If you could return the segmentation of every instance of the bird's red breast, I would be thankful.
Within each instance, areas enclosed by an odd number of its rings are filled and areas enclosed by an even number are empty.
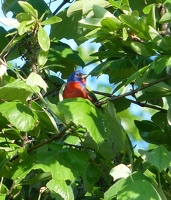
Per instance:
[[[89,95],[86,88],[82,83],[78,82],[70,82],[68,83],[67,83],[63,92],[63,96],[64,100],[66,98],[72,98],[81,97],[86,99],[90,99],[88,100],[92,101],[92,99]]]

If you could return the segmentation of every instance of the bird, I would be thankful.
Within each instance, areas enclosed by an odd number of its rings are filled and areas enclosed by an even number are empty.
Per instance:
[[[70,98],[75,98],[79,97],[90,100],[91,102],[95,104],[98,101],[96,97],[91,90],[88,89],[86,85],[86,78],[89,76],[82,71],[84,70],[76,70],[68,77],[67,82],[63,91],[63,95],[62,93],[63,99]]]

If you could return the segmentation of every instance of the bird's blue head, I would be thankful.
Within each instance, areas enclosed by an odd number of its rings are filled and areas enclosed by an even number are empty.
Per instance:
[[[69,77],[67,81],[67,83],[72,82],[79,82],[85,84],[86,80],[86,79],[88,75],[86,74],[81,70],[77,70],[73,72]]]

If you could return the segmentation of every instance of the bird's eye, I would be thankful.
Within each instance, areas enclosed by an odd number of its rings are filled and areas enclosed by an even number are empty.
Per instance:
[[[76,76],[77,77],[80,75],[77,73]]]

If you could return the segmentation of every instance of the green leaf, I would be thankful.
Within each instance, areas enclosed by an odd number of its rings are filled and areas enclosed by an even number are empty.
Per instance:
[[[133,74],[130,76],[130,79],[129,77],[125,84],[126,85],[127,85],[134,81],[139,77],[142,76],[145,71],[149,69],[149,65],[146,66],[142,67],[144,68],[141,68]]]
[[[131,174],[131,170],[125,165],[124,164],[120,164],[111,169],[110,174],[113,178],[113,181],[117,181],[115,180],[122,178],[126,178]]]
[[[163,146],[159,146],[157,147],[148,154],[146,160],[155,166],[159,171],[160,172],[162,171],[171,165],[171,156],[169,151]]]
[[[38,86],[44,89],[45,93],[47,91],[47,87],[48,87],[46,83],[39,74],[36,74],[35,72],[31,72],[26,81],[26,84],[34,88],[36,86]]]
[[[105,73],[109,75],[109,79],[110,83],[117,83],[121,81],[123,81],[123,79],[129,78],[135,71],[132,65],[129,61],[128,59],[118,59],[111,61],[107,61],[106,67],[105,65],[103,66],[107,68],[104,70],[104,74]]]
[[[62,66],[59,66],[64,68],[60,71],[62,71],[62,78],[68,78],[71,73],[75,70],[76,66],[84,66],[85,64],[83,60],[82,60],[78,54],[78,52],[71,49],[70,46],[67,45],[61,42],[52,42],[51,45],[51,47],[49,51],[48,60],[46,64],[47,65],[53,65],[52,67],[50,66],[50,70],[51,68],[54,72],[58,72],[59,71],[59,67],[56,66],[58,65],[56,64],[60,65]]]
[[[50,172],[52,176],[53,179],[58,180],[68,180],[73,181],[74,177],[70,169],[59,163],[57,159],[57,156],[63,157],[63,154],[59,154],[61,153],[59,152],[62,147],[62,145],[59,145],[55,144],[55,150],[47,152],[43,152],[34,154],[25,160],[16,164],[12,169],[12,180],[14,180],[16,184],[20,183],[29,173],[32,170],[37,169],[41,169],[45,172]]]
[[[149,48],[148,47],[146,44],[138,42],[131,42],[131,47],[137,54],[145,56],[151,56],[156,54],[156,52]]]
[[[79,11],[83,9],[82,8],[85,2],[83,1],[77,1],[73,3],[72,3],[70,7],[69,5],[69,8],[67,10],[67,17],[70,17],[75,14]]]
[[[162,112],[158,112],[154,114],[151,118],[152,121],[156,124],[157,124],[158,127],[163,130],[165,127],[165,126],[169,125],[167,124],[166,113]]]
[[[102,172],[98,166],[92,163],[88,163],[90,164],[88,165],[85,173],[86,173],[86,178],[89,183],[94,185],[99,179],[102,173]]]
[[[115,18],[115,16],[111,13],[105,9],[98,5],[93,5],[93,11],[96,18],[101,18],[101,19],[109,17],[110,18]],[[119,23],[119,20],[118,21]]]
[[[87,167],[86,171],[83,175],[83,180],[84,186],[87,191],[91,193],[92,192],[94,187],[96,183],[98,183],[99,180],[100,182],[100,178],[103,172],[102,171],[97,164],[92,162],[93,163],[89,163],[89,165]]]
[[[121,22],[119,25],[114,18],[106,18],[101,21],[102,28],[104,28],[110,31],[114,31],[113,32],[118,28],[121,28]]]
[[[63,149],[63,150],[59,152],[59,161],[62,166],[68,167],[71,171],[75,177],[79,177],[83,175],[83,174],[86,170],[87,166],[89,163],[89,156],[87,152],[85,151],[81,151],[76,149],[70,148],[66,148],[68,149]],[[57,175],[55,179],[58,179],[58,177]]]
[[[6,13],[10,12],[15,13],[15,15],[19,14],[19,13],[23,12],[23,11],[22,7],[18,4],[18,0],[5,0],[3,4],[3,9],[4,13],[8,14]],[[51,14],[51,12],[49,8],[49,7],[45,1],[39,0],[28,0],[27,2],[32,5],[33,8],[39,11],[39,15],[41,16],[45,11],[47,11],[46,18],[47,16],[47,15]],[[34,11],[33,11],[34,13],[36,12]],[[31,9],[32,11],[32,8]]]
[[[101,27],[101,23],[100,23],[102,19],[98,18],[84,18],[86,19],[81,19],[79,22],[82,26],[86,28],[91,30],[92,29],[93,30],[95,28]]]
[[[51,31],[50,36],[51,38],[55,38],[59,40],[63,38],[70,39],[74,39],[74,40],[77,44],[81,44],[82,42],[82,41],[78,39],[82,36],[85,36],[86,32],[87,34],[88,32],[89,31],[83,28],[82,28],[78,22],[78,21],[82,19],[82,17],[81,12],[78,13],[70,17],[67,17],[66,14],[66,9],[58,14],[58,17],[62,18],[62,22],[55,24],[54,23],[51,27]],[[63,28],[64,27],[66,28]]]
[[[27,2],[22,1],[18,1],[19,4],[26,13],[28,13],[36,19],[38,18],[38,14],[37,10],[35,10],[32,6],[32,5]]]
[[[160,18],[159,23],[163,24],[166,23],[170,22],[171,20],[171,10],[168,11]]]
[[[75,98],[71,99],[66,99],[58,103],[58,108],[60,112],[59,116],[62,121],[66,123],[73,121],[77,125],[81,125],[86,128],[89,134],[86,136],[85,144],[101,153],[106,159],[111,159],[120,152],[126,152],[124,151],[130,152],[129,142],[125,133],[116,114],[113,104],[109,102],[107,107],[102,111],[98,109],[88,100],[80,98]],[[116,144],[113,150],[113,142]],[[112,131],[115,130],[115,132]]]
[[[42,50],[47,51],[49,50],[50,46],[50,39],[48,35],[44,29],[43,29],[41,25],[39,25],[38,34],[38,40],[39,44],[42,49]]]
[[[122,111],[130,107],[131,101],[125,98],[122,98],[114,100],[114,102],[113,102],[116,109],[116,111],[117,113]]]
[[[161,49],[166,50],[166,49],[168,46],[167,42],[165,40],[153,27],[149,26],[148,30],[149,28],[148,32],[151,38],[153,43],[160,47]]]
[[[48,53],[50,52],[41,50],[38,55],[38,56],[37,60],[38,64],[39,67],[43,67],[44,66],[48,59]]]
[[[155,29],[156,29],[156,12],[155,14],[156,10],[156,5],[154,4],[152,4],[148,6],[150,9],[150,10],[148,14],[146,20],[147,18],[147,23],[152,27]]]
[[[21,35],[22,35],[27,32],[31,30],[31,26],[33,25],[34,21],[35,20],[30,20],[32,21],[25,21],[21,22],[18,28],[18,34]]]
[[[1,104],[0,105],[0,111],[5,118],[14,126],[19,130],[22,131],[29,131],[33,129],[36,126],[37,120],[32,111],[27,107],[26,106],[19,102],[6,102]]]
[[[161,144],[165,145],[163,144],[171,145],[170,138],[169,140],[169,135],[167,135],[167,132],[165,132],[158,127],[158,125],[163,126],[164,124],[164,123],[162,119],[163,118],[159,118],[161,119],[158,119],[156,124],[150,121],[145,120],[141,121],[139,121],[135,120],[134,122],[136,126],[139,130],[139,133],[142,139],[149,143],[161,145]],[[161,117],[161,114],[159,113],[160,114],[159,116]],[[152,119],[154,120],[154,116]],[[158,122],[159,121],[161,122]],[[166,122],[165,123],[166,125]]]
[[[163,82],[159,82],[161,83],[158,83],[148,88],[143,90],[143,92],[144,94],[138,97],[137,100],[140,101],[148,100],[162,97],[170,96],[171,92],[170,90],[171,90],[170,86],[167,84]],[[146,84],[150,83],[153,80],[154,82],[154,79],[151,80],[149,78],[146,82]]]
[[[48,146],[51,150],[47,152],[42,152],[34,154],[33,154],[28,158],[22,161],[22,162],[18,161],[17,165],[14,166],[12,170],[12,179],[16,181],[14,182],[17,184],[21,182],[29,173],[32,170],[37,169],[41,169],[45,172],[50,172],[53,178],[51,179],[64,181],[69,180],[72,182],[75,178],[75,177],[80,178],[85,171],[87,167],[89,158],[89,156],[86,152],[71,148],[66,148],[62,149],[63,146],[61,144],[51,143]]]
[[[1,149],[0,150],[0,170],[7,164],[10,159],[10,158],[7,153],[7,152]],[[11,152],[11,149],[10,150]]]
[[[48,132],[57,133],[59,132],[58,128],[54,119],[45,109],[35,102],[33,101],[32,100],[31,105],[32,111],[38,118],[41,128],[41,129],[45,129],[47,133],[48,130]]]
[[[6,47],[9,42],[9,39],[5,36],[9,33],[2,27],[0,27],[0,38],[4,38],[3,39],[0,44],[0,52]]]
[[[109,79],[110,83],[117,83],[121,81],[123,81],[123,79],[129,78],[135,71],[128,59],[117,59],[112,61],[108,60],[103,62],[98,65],[91,71],[91,73],[92,77],[93,75],[97,76],[103,74],[101,73],[107,74],[109,75]]]
[[[168,61],[170,57],[168,56],[164,56],[160,57],[156,59],[154,60],[156,61],[152,61],[156,63],[155,64],[154,69],[155,73],[159,74],[160,73],[164,70],[165,70],[166,67],[168,63]]]
[[[171,108],[169,108],[167,112],[167,120],[169,125],[171,125]]]
[[[142,131],[147,132],[147,131],[150,132],[148,131],[158,130],[159,129],[157,125],[152,122],[147,120],[143,120],[141,121],[135,120],[134,122],[137,128]]]
[[[47,172],[39,174],[36,175],[32,178],[27,181],[24,182],[23,185],[28,185],[35,184],[36,183],[45,181],[51,178],[51,176],[52,178],[51,173]]]
[[[14,100],[19,100],[25,102],[33,93],[32,89],[22,80],[16,79],[18,80],[12,81],[14,82],[9,83],[4,86],[0,88],[0,98],[1,98],[8,101],[9,99],[9,101]]]
[[[135,33],[139,35],[139,37],[144,38],[142,39],[147,39],[149,38],[148,33],[148,28],[147,24],[143,21],[143,18],[139,20],[134,17],[135,16],[131,16],[123,14],[119,16],[120,20],[124,22],[127,26],[135,31]]]
[[[130,176],[125,179],[126,178],[123,178],[117,181],[105,192],[104,196],[104,200],[112,200],[117,197],[118,192],[122,190],[123,188],[129,184],[131,184],[133,182],[132,180],[134,180],[134,183],[135,182],[144,180],[149,181],[150,181],[150,179],[146,177],[143,173],[137,172],[133,172]]]
[[[69,8],[67,12],[67,16],[69,17],[73,15],[82,10],[84,16],[85,15],[89,13],[89,12],[93,10],[93,6],[96,5],[98,5],[102,7],[106,7],[110,5],[107,1],[103,0],[93,0],[89,1],[85,0],[81,0],[83,1],[74,2]]]
[[[145,200],[149,199],[162,200],[161,198],[152,184],[145,180],[141,180],[139,181],[135,181],[125,186],[122,190],[118,192],[117,199],[120,200]]]
[[[124,28],[123,27],[122,32],[123,41],[126,41],[128,38],[128,33],[126,28]]]
[[[42,26],[47,25],[49,25],[57,23],[62,21],[62,19],[60,17],[54,16],[52,17],[51,17],[46,20],[41,22],[41,24]]]
[[[33,19],[31,15],[28,13],[19,13],[16,17],[16,18],[20,23],[24,21],[31,21]]]
[[[168,144],[166,145],[171,145],[171,143],[169,139],[169,137],[166,133],[161,130],[152,130],[154,131],[146,132],[139,131],[140,133],[141,138],[147,142],[150,143],[159,145],[163,145]]]
[[[50,190],[51,192],[52,190],[52,195],[53,197],[53,192],[57,193],[58,194],[63,198],[61,199],[70,200],[74,200],[74,197],[71,187],[67,185],[65,181],[61,180],[55,180],[53,179],[49,181],[46,185]]]

